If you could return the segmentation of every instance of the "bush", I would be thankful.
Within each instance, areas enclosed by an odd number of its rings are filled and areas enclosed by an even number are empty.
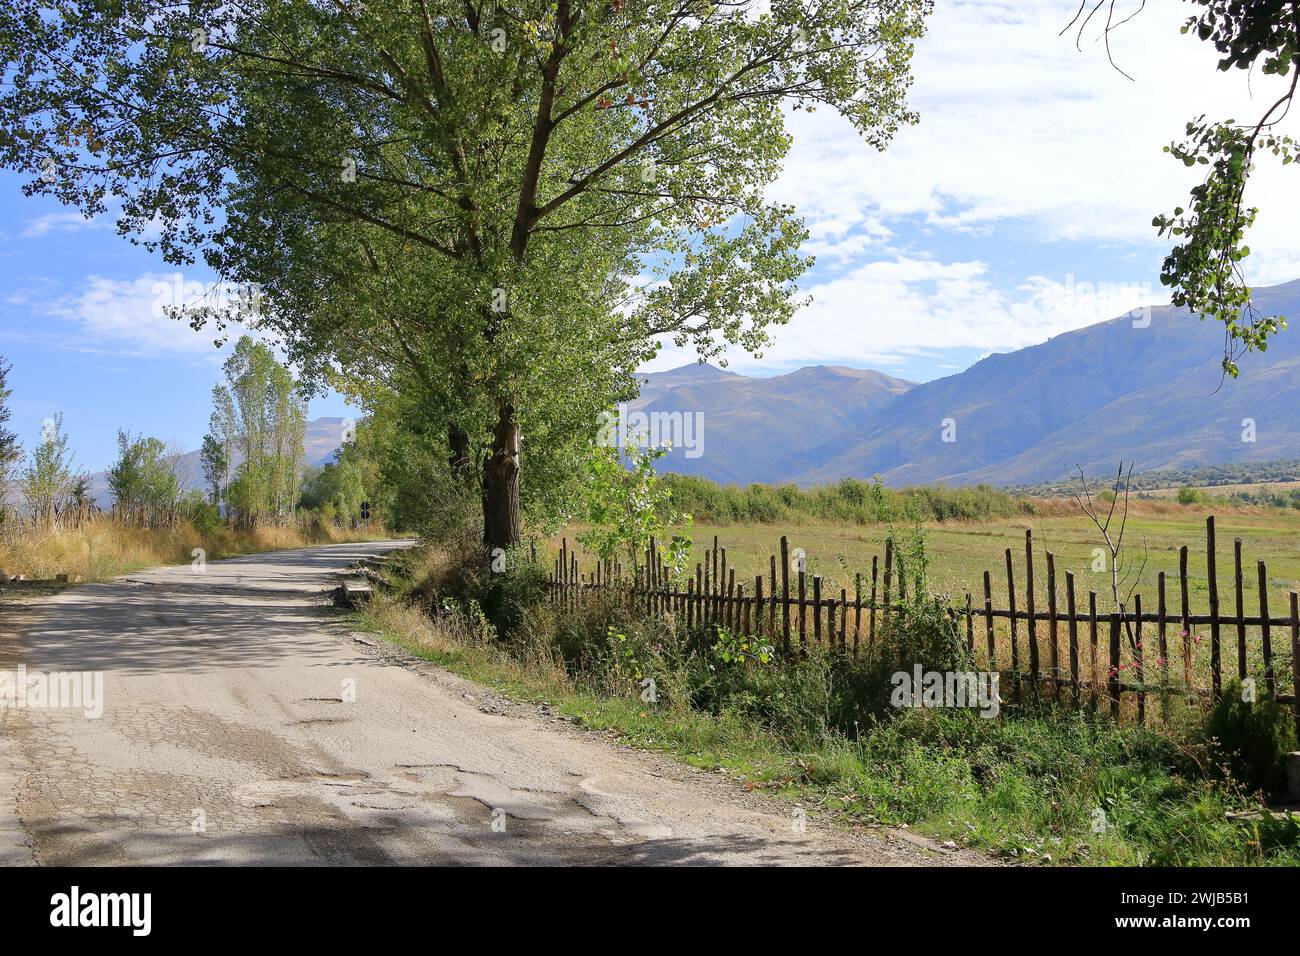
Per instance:
[[[224,527],[224,521],[216,504],[206,500],[199,494],[195,493],[198,497],[188,496],[182,500],[181,507],[182,514],[202,536],[207,537],[213,536],[220,529]]]
[[[505,556],[503,563],[495,569],[480,558],[481,549],[475,549],[477,554],[466,555],[468,560],[458,560],[459,573],[454,576],[444,590],[446,595],[466,605],[473,601],[498,634],[509,635],[519,628],[525,611],[548,600],[549,573],[539,564],[529,561],[523,547]]]
[[[1280,790],[1285,781],[1285,755],[1295,749],[1293,717],[1273,696],[1263,694],[1253,703],[1243,702],[1240,682],[1235,681],[1225,688],[1206,725],[1206,731],[1223,763],[1223,768],[1233,777],[1255,790],[1271,793]]]
[[[887,522],[904,517],[920,521],[975,521],[1014,516],[1024,511],[1027,506],[1004,491],[985,485],[952,489],[941,486],[922,486],[889,490],[880,483],[847,478],[834,485],[803,489],[794,484],[772,485],[752,484],[746,487],[718,484],[701,477],[667,474],[661,478],[671,491],[672,508],[691,514],[697,522],[723,523],[742,522],[772,524],[801,519],[862,524]]]

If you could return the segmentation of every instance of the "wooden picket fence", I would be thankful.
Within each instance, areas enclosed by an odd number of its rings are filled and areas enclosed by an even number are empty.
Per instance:
[[[1270,616],[1266,562],[1257,561],[1258,614],[1245,613],[1241,540],[1234,541],[1234,606],[1230,614],[1221,607],[1215,548],[1215,518],[1205,519],[1209,613],[1191,613],[1186,545],[1179,550],[1177,606],[1170,605],[1165,571],[1158,572],[1155,610],[1146,609],[1139,594],[1123,610],[1099,611],[1097,591],[1088,591],[1086,607],[1080,607],[1073,572],[1064,572],[1064,607],[1061,603],[1054,554],[1045,552],[1046,609],[1037,602],[1033,532],[1025,531],[1024,590],[1018,593],[1012,548],[1005,549],[1006,607],[995,607],[992,573],[983,571],[982,599],[966,590],[963,603],[948,609],[964,632],[968,650],[977,662],[1008,677],[1014,692],[1096,707],[1101,699],[1113,717],[1148,720],[1148,697],[1159,697],[1164,714],[1172,698],[1218,700],[1224,685],[1225,652],[1233,649],[1225,635],[1235,634],[1235,677],[1244,681],[1262,668],[1266,694],[1293,708],[1300,738],[1300,597],[1291,590],[1287,615]],[[755,575],[750,592],[737,578],[716,538],[692,576],[672,574],[655,541],[646,549],[645,559],[629,572],[618,560],[598,560],[585,569],[564,540],[548,581],[553,601],[574,607],[593,591],[619,592],[653,615],[680,617],[688,628],[714,624],[770,644],[785,655],[808,649],[810,641],[834,652],[856,654],[872,646],[891,615],[906,614],[909,583],[915,596],[923,584],[916,578],[908,582],[901,558],[887,540],[882,558],[873,555],[869,580],[855,573],[853,588],[825,595],[823,577],[792,566],[788,537],[782,536],[778,555],[770,555],[768,575]],[[1197,627],[1209,627],[1208,687],[1204,670],[1193,666]],[[1275,654],[1274,634],[1289,638],[1290,653]],[[1149,653],[1148,635],[1156,640],[1155,655]],[[1248,640],[1248,628],[1256,629],[1258,641]]]

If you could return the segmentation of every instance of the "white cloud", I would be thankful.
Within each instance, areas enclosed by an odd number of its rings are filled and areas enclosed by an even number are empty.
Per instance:
[[[944,229],[971,228],[1013,218],[1028,219],[1041,238],[1155,243],[1152,215],[1182,203],[1200,171],[1184,169],[1162,152],[1165,144],[1182,137],[1186,121],[1200,115],[1243,120],[1262,114],[1285,79],[1218,70],[1215,50],[1179,30],[1187,11],[1178,4],[1152,4],[1111,36],[1115,61],[1135,78],[1131,82],[1110,66],[1093,30],[1077,52],[1071,36],[1057,37],[1077,7],[1076,0],[1012,4],[978,0],[939,3],[914,60],[911,100],[922,116],[919,125],[902,130],[883,155],[865,146],[845,121],[828,112],[790,114],[795,145],[772,197],[794,203],[809,217],[816,237],[819,224],[830,223],[842,235],[846,224],[917,215]],[[1300,241],[1291,226],[1300,216],[1296,171],[1262,159],[1249,198],[1262,209],[1251,246],[1260,252],[1261,282],[1293,278],[1266,265],[1270,255],[1300,256]]]
[[[952,368],[951,363],[936,361],[953,350],[1004,351],[1036,344],[1064,332],[1131,313],[1140,320],[1142,308],[1168,302],[1161,288],[1147,283],[1115,283],[1066,277],[1063,282],[1036,274],[1008,292],[991,279],[987,264],[979,261],[941,262],[933,259],[900,257],[866,264],[808,289],[814,301],[787,326],[774,329],[775,345],[765,353],[761,365],[785,367],[816,363],[865,365],[888,369],[918,358],[933,359],[935,367]],[[691,355],[668,344],[648,370],[662,370],[691,361]],[[749,355],[732,352],[728,356],[731,368],[756,370],[759,364]]]
[[[78,210],[49,212],[28,221],[21,234],[23,238],[35,238],[47,235],[52,232],[73,233],[92,228],[105,228],[108,222],[95,219],[86,219]]]
[[[827,111],[788,114],[794,147],[769,197],[794,204],[810,225],[805,250],[819,255],[818,268],[805,285],[815,302],[778,330],[764,366],[840,362],[890,367],[921,354],[938,370],[945,349],[1007,350],[1035,344],[1055,334],[1119,316],[1135,306],[1166,303],[1157,275],[1169,242],[1156,237],[1151,218],[1185,202],[1202,171],[1185,169],[1162,151],[1169,142],[1182,138],[1186,122],[1203,113],[1212,119],[1257,118],[1276,98],[1285,79],[1218,70],[1213,47],[1179,31],[1190,9],[1184,4],[1150,4],[1110,37],[1115,62],[1134,78],[1131,82],[1112,67],[1092,27],[1076,51],[1073,35],[1058,36],[1078,8],[1078,0],[1037,0],[1033,3],[946,0],[938,4],[914,60],[911,102],[921,115],[920,125],[903,129],[884,154],[864,145],[846,121]],[[1286,281],[1300,276],[1300,169],[1262,157],[1246,199],[1260,208],[1245,273],[1256,285]],[[1124,264],[1125,275],[1080,275],[1093,283],[1139,282],[1138,288],[1089,291],[1068,274],[1090,269],[1088,247]],[[668,346],[651,368],[661,369],[692,360],[693,355]],[[943,246],[954,234],[979,241],[978,252],[952,253]],[[1069,240],[1084,245],[1058,254],[1044,244]],[[748,356],[732,354],[732,367],[756,367]],[[1300,111],[1286,122],[1296,134]],[[1117,19],[1138,8],[1133,0]]]
[[[186,322],[167,316],[165,308],[176,302],[179,288],[181,303],[192,304],[213,293],[210,282],[181,274],[147,272],[133,279],[115,279],[92,275],[87,277],[79,289],[39,306],[39,311],[74,326],[73,337],[60,337],[66,347],[89,351],[152,357],[167,356],[182,358],[215,360],[221,355],[214,346],[215,328],[196,333]],[[228,337],[236,337],[248,329],[232,325]]]

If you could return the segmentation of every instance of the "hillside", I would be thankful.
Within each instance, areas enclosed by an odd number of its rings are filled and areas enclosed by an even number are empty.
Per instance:
[[[1058,480],[1081,466],[1090,474],[1107,473],[1120,458],[1135,461],[1137,472],[1295,458],[1300,452],[1300,334],[1284,331],[1267,352],[1242,357],[1240,380],[1223,380],[1220,369],[1222,328],[1170,307],[1152,309],[1150,326],[1138,327],[1127,317],[1093,325],[1017,351],[989,356],[958,374],[917,386],[865,370],[816,367],[769,379],[748,378],[719,371],[650,375],[640,405],[652,409],[704,412],[706,438],[703,456],[690,461],[674,453],[669,468],[726,482],[795,482],[806,486],[877,474],[891,486],[926,483],[1015,485]],[[1300,312],[1299,281],[1255,291],[1263,310],[1293,316]],[[956,442],[941,440],[944,420],[955,422]],[[1242,441],[1244,418],[1255,421],[1255,441]]]
[[[669,471],[699,475],[723,482],[781,482],[827,455],[826,444],[837,436],[858,434],[874,425],[880,412],[915,384],[874,371],[832,366],[807,367],[789,374],[767,378],[746,377],[705,365],[692,365],[667,372],[644,374],[640,399],[629,406],[630,411],[702,413],[703,437],[700,457],[689,457],[687,449],[675,448],[664,461]]]

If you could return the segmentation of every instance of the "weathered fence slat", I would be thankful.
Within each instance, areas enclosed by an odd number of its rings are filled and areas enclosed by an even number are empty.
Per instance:
[[[1120,707],[1120,683],[1119,676],[1120,654],[1120,614],[1113,611],[1110,615],[1108,690],[1111,718],[1118,718]]]
[[[821,603],[821,585],[822,579],[820,575],[813,575],[813,618],[814,640],[815,644],[820,645],[822,632],[820,607]],[[801,615],[803,610],[801,601]]]
[[[1049,664],[1051,671],[1052,688],[1054,699],[1058,694],[1060,683],[1059,658],[1058,643],[1059,639],[1054,555],[1051,551],[1047,551],[1046,556],[1048,580],[1047,579],[1050,644]]]
[[[967,651],[973,658],[974,652],[974,634],[972,610],[972,595],[968,590],[965,594],[965,618],[967,641]]]
[[[1183,680],[1185,690],[1189,692],[1193,689],[1192,661],[1192,641],[1189,605],[1188,562],[1188,547],[1183,545],[1180,549],[1180,562],[1179,566],[1182,631]]]
[[[769,633],[774,643],[777,637],[776,626],[777,598],[776,600],[777,589],[776,556],[770,554],[770,593],[772,599],[769,603]],[[788,634],[783,649],[788,652]]]
[[[806,653],[807,647],[806,622],[806,571],[801,568],[797,573],[798,603],[798,633],[801,652]]]
[[[1268,582],[1266,566],[1264,560],[1258,560],[1257,565],[1258,591],[1261,625],[1261,647],[1264,663],[1266,688],[1270,697],[1276,695],[1276,682],[1274,670],[1268,609]]]
[[[1146,698],[1144,681],[1143,652],[1143,638],[1141,614],[1141,595],[1134,595],[1134,602],[1135,619],[1134,624],[1134,639],[1132,651],[1135,677],[1138,687],[1137,693],[1138,719],[1139,724],[1145,723],[1145,702]]]
[[[783,650],[788,653],[790,648],[790,602],[789,579],[789,553],[788,540],[786,536],[782,536],[780,540],[781,575],[782,593],[782,630]]]
[[[846,622],[848,614],[848,600],[846,588],[841,588],[840,605],[839,632],[839,649],[842,654],[846,651]],[[856,634],[855,636],[855,646],[856,644]]]
[[[1099,640],[1097,606],[1097,595],[1095,591],[1089,591],[1090,661],[1090,706],[1095,711],[1098,699],[1100,681],[1098,671],[1098,646]]]
[[[1223,687],[1223,626],[1236,630],[1237,680],[1262,670],[1269,697],[1294,707],[1300,722],[1299,616],[1294,605],[1281,617],[1270,614],[1268,569],[1264,560],[1256,560],[1257,615],[1246,614],[1245,556],[1241,537],[1233,539],[1233,609],[1225,614],[1218,591],[1215,519],[1206,518],[1208,614],[1190,612],[1189,548],[1179,548],[1179,608],[1170,607],[1168,572],[1156,572],[1157,601],[1154,613],[1145,609],[1140,594],[1133,594],[1131,606],[1098,612],[1097,591],[1089,590],[1086,612],[1080,608],[1075,572],[1064,569],[1064,603],[1058,591],[1055,554],[1046,549],[1046,609],[1038,609],[1032,530],[1025,532],[1025,591],[1017,593],[1013,549],[1006,547],[1007,608],[994,608],[992,571],[982,571],[983,610],[974,588],[960,591],[965,600],[950,602],[945,611],[954,628],[965,627],[965,648],[976,662],[976,617],[982,615],[988,668],[998,670],[1000,652],[996,618],[1007,619],[1011,659],[1009,671],[1018,689],[1028,680],[1039,696],[1047,679],[1058,703],[1068,682],[1072,704],[1079,706],[1084,693],[1079,626],[1088,625],[1088,705],[1094,710],[1104,694],[1111,716],[1146,723],[1148,691],[1160,694],[1160,717],[1169,720],[1172,691],[1169,628],[1181,619],[1183,688],[1189,700],[1221,698]],[[589,555],[580,562],[578,546],[561,537],[546,580],[554,603],[574,609],[615,590],[652,615],[675,617],[689,631],[716,626],[790,650],[792,633],[797,630],[800,653],[810,653],[810,645],[847,655],[852,610],[852,653],[857,654],[864,638],[873,647],[880,626],[928,598],[919,575],[909,596],[908,563],[891,538],[886,540],[883,582],[880,557],[873,554],[870,595],[865,593],[864,573],[854,571],[852,589],[810,572],[799,550],[793,562],[788,537],[781,537],[781,577],[778,585],[776,553],[769,555],[767,574],[757,573],[749,593],[716,536],[692,575],[669,564],[661,541],[650,537],[625,576],[619,560]],[[1202,639],[1192,634],[1193,626],[1209,625],[1210,679],[1197,686],[1192,657]],[[1273,649],[1273,635],[1290,631],[1292,647],[1292,687],[1279,677]],[[1259,651],[1251,651],[1247,628],[1260,627]],[[1045,658],[1039,640],[1039,621],[1050,643]],[[1021,661],[1020,624],[1025,624],[1027,653]],[[1149,653],[1148,638],[1154,633],[1159,651]],[[1124,708],[1123,695],[1132,693],[1134,707]],[[864,635],[863,604],[868,612]]]
[[[877,594],[878,568],[878,555],[872,555],[872,577],[869,620],[869,644],[874,646],[876,638]]]
[[[855,573],[855,616],[853,646],[853,652],[856,656],[858,652],[861,629],[862,599],[862,582],[860,573]]]
[[[1027,636],[1030,665],[1030,677],[1035,697],[1039,694],[1040,673],[1038,640],[1035,614],[1034,571],[1032,543],[1032,530],[1027,529],[1025,535]]]
[[[1293,590],[1290,595],[1291,643],[1293,679],[1293,708],[1295,716],[1296,739],[1300,741],[1300,596]]]
[[[988,666],[991,671],[997,672],[997,661],[992,601],[991,576],[989,571],[985,570],[983,576],[987,649],[988,655]]]
[[[1169,685],[1168,651],[1167,632],[1167,607],[1166,578],[1165,571],[1160,571],[1157,576],[1158,604],[1157,612],[1158,618],[1158,653],[1161,672],[1162,706],[1162,716],[1167,715],[1167,693]]]
[[[893,560],[893,543],[892,538],[887,538],[885,544],[884,568],[882,600],[882,626],[887,627],[887,623],[891,599],[892,568]]]
[[[1079,677],[1078,638],[1076,608],[1075,585],[1073,572],[1067,571],[1065,576],[1066,582],[1066,593],[1068,628],[1070,680],[1073,701],[1077,705],[1079,697]]]
[[[1008,606],[1011,652],[1011,666],[1015,683],[1018,690],[1020,680],[1019,653],[1018,642],[1016,608],[1012,552],[1008,547],[1005,552],[1008,593]]]
[[[1221,695],[1222,682],[1220,640],[1219,606],[1215,546],[1215,521],[1213,515],[1206,518],[1207,557],[1207,580],[1209,591],[1209,601],[1211,618],[1211,662],[1213,698],[1217,701]]]
[[[1242,556],[1242,539],[1237,536],[1234,540],[1234,564],[1235,606],[1237,621],[1238,678],[1243,682],[1247,676],[1247,649],[1244,607]]]

